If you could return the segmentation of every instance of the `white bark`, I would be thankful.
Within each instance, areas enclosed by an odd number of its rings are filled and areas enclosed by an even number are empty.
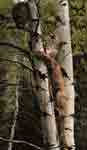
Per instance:
[[[28,0],[13,0],[14,5],[15,4],[21,2],[26,2]]]
[[[58,141],[58,137],[56,127],[54,111],[54,107],[52,102],[50,100],[49,90],[48,83],[48,78],[42,79],[41,79],[38,74],[37,76],[37,80],[38,86],[42,88],[39,88],[38,93],[38,98],[40,105],[40,109],[42,113],[41,116],[41,122],[42,126],[43,138],[44,144],[48,147],[45,149],[59,150],[58,145],[59,145]],[[43,47],[42,41],[40,35],[41,37],[41,31],[40,22],[39,22],[37,31],[38,35],[36,37],[32,38],[32,48],[33,52],[42,51],[44,50]],[[30,0],[32,1],[29,1],[29,5],[32,18],[34,19],[38,19],[38,15],[37,8],[35,4],[34,0]],[[47,74],[47,69],[43,62],[42,61],[38,61],[38,64],[36,64],[36,68],[42,72],[40,73]],[[36,25],[35,21],[34,24],[32,21],[32,31],[34,32]],[[46,114],[48,115],[44,115],[44,113]],[[44,87],[44,91],[43,89]]]
[[[72,57],[71,42],[70,33],[69,16],[69,11],[68,0],[57,0],[58,4],[58,14],[57,27],[55,31],[56,38],[58,43],[57,44],[57,45],[61,43],[61,46],[59,50],[58,51],[58,61],[61,63],[69,77],[70,78],[65,78],[65,94],[67,98],[67,100],[64,108],[65,116],[68,116],[64,118],[64,132],[62,128],[62,130],[64,137],[63,141],[66,146],[68,147],[72,147],[72,150],[74,150],[74,119],[72,116],[74,113],[74,95],[73,78],[73,66]],[[64,148],[64,150],[68,150],[68,148]]]

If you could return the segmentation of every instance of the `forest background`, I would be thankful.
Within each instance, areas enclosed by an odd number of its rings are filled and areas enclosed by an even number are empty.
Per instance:
[[[16,87],[15,85],[17,76],[20,76],[22,84],[22,86],[20,90],[20,93],[24,93],[19,97],[19,113],[17,121],[17,125],[16,129],[15,138],[19,138],[24,139],[31,141],[36,144],[39,143],[40,145],[41,134],[37,126],[39,126],[38,115],[38,113],[36,116],[34,110],[33,112],[35,106],[29,101],[29,96],[31,96],[30,88],[28,86],[28,82],[29,82],[31,78],[31,74],[29,72],[25,67],[15,64],[12,62],[3,61],[0,59],[0,78],[1,80],[5,78],[4,73],[5,75],[5,71],[7,71],[6,78],[9,85],[9,81],[15,84],[13,85],[15,86],[8,86],[8,87],[5,93],[3,92],[6,86],[0,87],[0,92],[1,96],[0,101],[0,136],[9,137],[10,129],[12,122],[12,118],[15,107],[15,93]],[[86,119],[87,115],[87,104],[86,100],[87,94],[86,89],[87,91],[87,35],[87,1],[85,0],[69,0],[70,14],[71,35],[72,43],[73,57],[74,75],[76,95],[75,105],[76,109],[75,124],[75,134],[77,149],[86,150],[87,148],[87,123]],[[45,1],[47,0],[43,0],[41,1],[40,2],[40,13],[42,21],[43,39],[45,44],[46,44],[48,36],[48,34],[53,32],[55,28],[56,18],[55,20],[56,12],[56,7],[55,3],[51,0]],[[25,49],[27,49],[28,45],[27,40],[29,40],[28,38],[28,34],[25,32],[19,31],[16,29],[9,30],[9,26],[14,26],[13,22],[8,23],[4,22],[3,24],[0,24],[0,41],[1,41],[5,40],[6,42],[10,41],[15,44],[16,44]],[[6,58],[7,59],[13,60],[14,57],[15,61],[19,56],[20,64],[22,60],[24,64],[24,65],[28,66],[30,62],[29,61],[22,53],[18,51],[11,48],[5,47],[1,45],[0,48],[0,58],[2,57]],[[11,15],[10,11],[13,6],[13,4],[11,0],[1,0],[0,3],[0,13],[5,15],[6,14]],[[14,148],[18,150],[23,149],[26,147],[26,150],[28,149],[28,147],[24,145],[18,145],[14,144]],[[0,144],[0,149],[5,150],[7,147],[7,143],[1,141]],[[34,134],[27,132],[27,130],[32,131],[33,129]],[[32,126],[32,127],[29,126],[29,122],[31,122]],[[38,138],[36,141],[35,134]],[[35,125],[36,120],[37,124]]]

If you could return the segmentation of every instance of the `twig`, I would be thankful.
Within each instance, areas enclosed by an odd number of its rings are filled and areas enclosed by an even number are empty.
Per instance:
[[[26,141],[22,140],[11,140],[6,138],[0,137],[0,140],[5,142],[9,142],[19,144],[24,144],[35,148],[36,149],[41,150],[44,149],[36,145]]]
[[[16,94],[15,107],[16,107],[14,113],[14,117],[13,124],[11,130],[10,140],[12,141],[14,138],[16,125],[18,113],[19,111],[19,105],[18,101],[19,95],[19,86],[17,84],[16,89]],[[12,150],[12,147],[13,143],[11,142],[9,142],[8,146],[8,150]],[[18,80],[18,82],[19,82],[19,81]]]
[[[0,41],[0,46],[8,47],[6,46],[11,47],[13,47],[11,48],[17,49],[21,52],[25,54],[26,56],[30,57],[30,52],[29,51],[18,46],[12,43],[11,43],[4,41]]]

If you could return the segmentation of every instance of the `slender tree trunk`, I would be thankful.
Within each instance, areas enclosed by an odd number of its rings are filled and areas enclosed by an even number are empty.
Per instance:
[[[15,84],[17,85],[14,86],[15,90],[15,108],[13,118],[13,123],[11,129],[10,137],[9,140],[12,141],[14,139],[16,127],[18,113],[19,111],[19,101],[18,103],[19,97],[19,79],[20,81],[19,77],[20,71],[18,67],[18,65],[16,65],[16,68],[14,76],[15,80]],[[17,45],[18,44],[20,43],[20,31],[18,32],[17,30],[16,32],[15,39],[11,41],[14,43],[14,41]],[[21,61],[22,58],[21,58],[20,54],[16,53],[18,54],[15,53],[14,58],[13,57],[14,61]],[[8,150],[12,150],[13,146],[13,144],[14,143],[10,142],[8,144]]]
[[[57,27],[55,31],[56,38],[57,42],[58,50],[58,63],[59,61],[65,70],[69,78],[65,77],[65,94],[67,98],[64,109],[65,116],[64,118],[64,122],[62,121],[64,127],[61,130],[61,131],[63,134],[63,142],[65,147],[64,150],[68,150],[69,148],[67,147],[71,147],[72,149],[73,150],[75,149],[74,144],[74,120],[73,116],[74,112],[74,95],[73,78],[73,66],[72,57],[71,42],[70,33],[69,16],[69,11],[68,0],[57,0],[58,4],[58,10],[57,15],[58,13],[57,20]]]
[[[43,141],[45,146],[47,146],[46,149],[59,150],[58,145],[59,145],[57,132],[56,127],[55,117],[54,113],[54,109],[53,102],[50,101],[49,89],[48,84],[48,77],[47,77],[44,79],[39,76],[39,74],[37,74],[36,81],[38,85],[40,88],[38,90],[38,98],[40,106],[41,114],[41,120],[43,136]],[[31,15],[32,18],[37,20],[36,22],[32,22],[32,33],[31,37],[32,43],[32,51],[35,52],[44,51],[42,42],[41,37],[41,31],[40,22],[38,20],[38,16],[39,18],[37,8],[34,0],[30,0],[32,1],[29,1],[29,4]],[[47,75],[47,69],[43,62],[39,60],[36,61],[38,61],[36,65],[35,63],[35,67],[42,73]],[[37,29],[36,31],[36,27],[37,25]]]
[[[13,120],[13,124],[11,129],[10,140],[11,141],[13,140],[15,135],[15,131],[17,119],[19,107],[18,102],[18,96],[19,98],[18,94],[19,96],[18,91],[18,87],[16,87],[16,99],[15,104],[16,102],[15,107],[15,108]],[[11,143],[10,141],[8,145],[8,150],[12,150],[13,145],[12,141]]]
[[[10,83],[11,81],[13,85],[14,83],[13,87],[10,87],[14,90],[12,91],[10,88],[11,92],[10,90],[10,95],[12,95],[11,99],[12,98],[13,98],[14,95],[15,106],[13,107],[15,107],[14,110],[13,121],[11,129],[10,134],[9,140],[12,141],[14,139],[16,127],[18,113],[19,111],[19,101],[18,103],[19,95],[19,79],[20,81],[19,76],[20,72],[20,68],[18,64],[15,64],[14,67],[12,63],[8,73],[8,80]],[[11,41],[14,45],[15,42],[18,46],[20,43],[20,31],[16,31],[15,36],[11,37],[8,35],[8,39],[10,39],[10,43]],[[14,60],[14,62],[19,61],[21,61],[22,57],[21,58],[20,52],[19,54],[17,50],[15,53],[13,52],[12,58],[10,57],[11,60]],[[13,146],[13,144],[14,143],[10,142],[8,144],[8,150],[12,150]],[[19,1],[14,0],[14,5]]]

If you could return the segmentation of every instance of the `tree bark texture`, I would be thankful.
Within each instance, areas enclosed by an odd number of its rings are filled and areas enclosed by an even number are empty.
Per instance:
[[[65,84],[65,88],[64,90],[66,98],[66,101],[64,107],[64,119],[62,119],[63,128],[62,126],[61,130],[63,137],[64,150],[68,150],[70,147],[73,150],[75,149],[74,142],[74,117],[73,119],[74,111],[74,95],[73,78],[73,65],[72,56],[71,41],[70,32],[69,15],[69,9],[68,0],[57,0],[58,4],[57,3],[58,8],[57,15],[57,23],[55,33],[57,43],[57,47],[58,51],[57,58],[58,62],[62,65],[68,76],[68,77],[65,76],[64,80]]]
[[[46,77],[44,79],[40,77],[38,73],[36,73],[36,82],[38,85],[39,89],[37,90],[39,103],[40,104],[41,118],[42,129],[43,137],[43,141],[45,146],[48,146],[45,148],[51,150],[49,149],[55,150],[53,149],[59,150],[58,144],[59,146],[58,136],[57,132],[55,119],[54,108],[53,102],[50,101],[49,87],[48,84],[47,69],[45,65],[41,60],[37,60],[37,63],[35,64],[35,68],[41,72],[41,73],[46,75]],[[32,51],[35,52],[44,51],[43,46],[43,44],[41,38],[41,32],[40,21],[38,20],[39,16],[38,15],[38,11],[34,0],[32,0],[28,2],[29,4],[29,6],[32,18],[37,20],[37,22],[33,22],[31,23],[32,29],[32,33],[34,36],[31,35],[32,47]],[[37,25],[37,30],[36,28]],[[35,34],[37,35],[34,35]]]

